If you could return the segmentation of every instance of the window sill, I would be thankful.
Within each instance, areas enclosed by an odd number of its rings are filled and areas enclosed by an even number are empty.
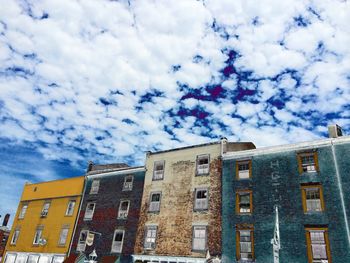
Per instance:
[[[92,221],[92,218],[84,218],[83,221]]]
[[[117,217],[117,220],[127,220],[127,217]]]
[[[193,212],[208,212],[208,208],[204,209],[199,209],[195,208],[194,207]]]
[[[57,247],[62,248],[66,247],[66,245],[64,244],[58,244]]]
[[[132,189],[122,189],[123,192],[132,191]]]
[[[39,247],[39,244],[32,244],[33,247]]]
[[[157,214],[161,213],[160,212],[160,210],[156,211],[148,211],[148,213]]]
[[[199,253],[204,254],[206,253],[207,249],[202,250],[196,249],[194,249],[190,250],[195,253]]]
[[[165,178],[157,179],[152,178],[152,181],[163,181],[164,179]]]
[[[195,176],[198,177],[205,176],[209,176],[210,173],[207,173],[199,174],[197,172]]]

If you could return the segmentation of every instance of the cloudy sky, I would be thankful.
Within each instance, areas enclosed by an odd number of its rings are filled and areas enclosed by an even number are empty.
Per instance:
[[[145,151],[165,149],[217,140],[223,135],[232,141],[252,141],[259,147],[327,137],[326,125],[337,122],[350,134],[350,17],[350,5],[349,1],[325,0],[319,1],[281,0],[163,0],[123,0],[117,1],[93,0],[32,0],[0,0],[0,95],[0,214],[15,212],[24,183],[55,179],[83,174],[89,159],[97,163],[126,162],[133,166],[142,164]]]

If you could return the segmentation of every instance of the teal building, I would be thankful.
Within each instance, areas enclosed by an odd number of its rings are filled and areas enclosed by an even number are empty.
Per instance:
[[[241,262],[271,263],[269,262],[290,263],[350,263],[350,237],[349,230],[350,198],[350,136],[343,136],[338,132],[332,138],[309,142],[262,148],[237,152],[223,153],[222,184],[222,263]],[[278,213],[278,221],[276,221],[276,209]],[[275,252],[272,244],[275,243]]]

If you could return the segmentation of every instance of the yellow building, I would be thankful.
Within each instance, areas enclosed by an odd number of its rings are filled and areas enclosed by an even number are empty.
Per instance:
[[[34,184],[25,184],[22,195],[13,224],[9,239],[5,250],[4,263],[59,263],[63,262],[69,250],[71,240],[75,226],[84,185],[84,176]]]

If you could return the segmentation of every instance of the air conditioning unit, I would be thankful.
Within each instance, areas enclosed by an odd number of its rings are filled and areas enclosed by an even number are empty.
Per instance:
[[[334,125],[329,125],[328,128],[329,137],[331,138],[335,138],[343,136],[342,128],[336,124]]]

